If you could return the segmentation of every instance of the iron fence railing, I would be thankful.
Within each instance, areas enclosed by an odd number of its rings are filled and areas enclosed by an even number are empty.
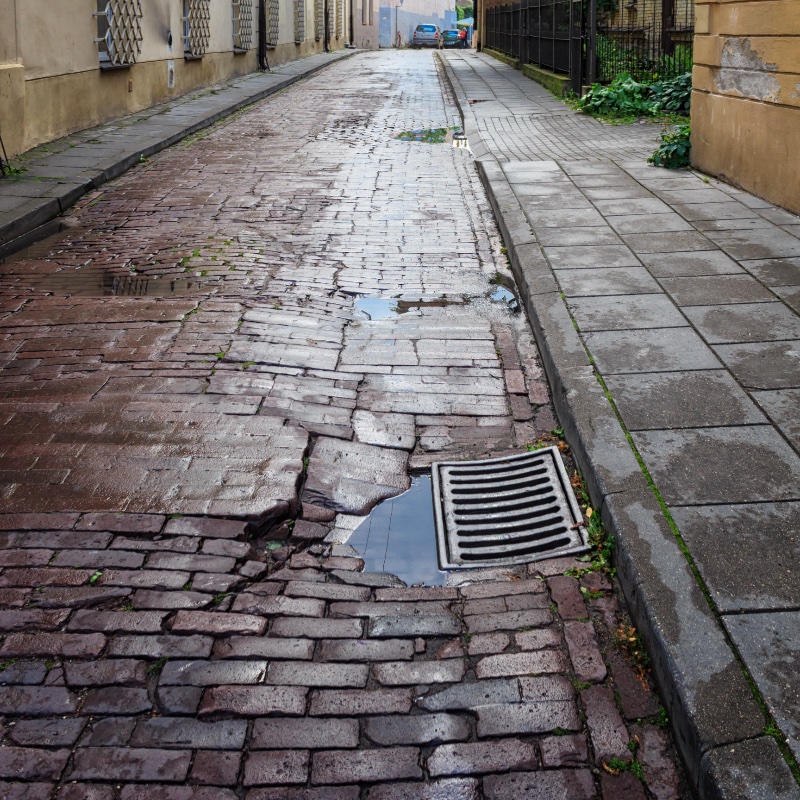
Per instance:
[[[570,76],[573,90],[579,93],[583,80],[611,81],[619,73],[629,73],[639,80],[671,77],[691,70],[694,14],[694,0],[629,0],[623,5],[624,0],[599,18],[594,31],[590,30],[590,18],[585,0],[521,0],[486,9],[486,22],[483,37],[484,46],[507,54],[525,64],[531,64]],[[595,64],[588,63],[593,48],[595,53]]]

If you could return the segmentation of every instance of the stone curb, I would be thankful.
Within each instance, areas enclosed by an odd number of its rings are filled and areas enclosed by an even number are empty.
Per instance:
[[[169,135],[159,134],[161,126],[152,123],[159,116],[149,117],[140,123],[134,123],[127,131],[139,129],[141,133],[136,147],[132,147],[125,155],[103,163],[100,157],[94,170],[87,175],[84,171],[79,180],[57,184],[50,190],[52,185],[42,184],[42,195],[26,203],[24,208],[0,214],[0,258],[57,231],[57,226],[46,226],[70,208],[82,197],[111,180],[118,177],[140,162],[140,158],[147,158],[210,126],[244,107],[276,93],[318,72],[332,64],[356,54],[360,50],[345,50],[327,54],[328,59],[243,96],[239,85],[223,87],[217,96],[219,104],[214,110],[184,125],[176,125],[177,129]],[[177,105],[184,113],[191,110],[193,104],[208,104],[208,96],[204,95],[195,101],[191,100]],[[254,73],[233,79],[238,83],[260,77]],[[226,93],[237,96],[235,100],[226,102]],[[296,66],[298,62],[290,62],[282,67]],[[264,73],[268,76],[277,73]]]
[[[652,670],[672,722],[673,733],[693,788],[701,798],[800,797],[795,781],[774,739],[763,736],[765,719],[719,622],[713,613],[645,476],[594,370],[559,291],[555,277],[498,160],[487,154],[475,159],[504,240],[520,294],[537,341],[553,395],[554,405],[586,482],[592,502],[616,542],[615,563],[635,627],[644,635],[652,660]],[[445,58],[445,70],[460,109],[473,152],[486,151],[473,112]],[[757,770],[751,752],[760,753]]]

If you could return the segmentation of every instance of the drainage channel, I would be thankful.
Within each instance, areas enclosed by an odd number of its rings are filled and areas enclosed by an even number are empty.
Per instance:
[[[588,549],[588,534],[559,451],[553,447],[514,456],[470,462],[441,462],[432,464],[432,473],[412,476],[410,490],[377,505],[346,542],[365,560],[365,571],[394,574],[410,586],[446,585],[451,571],[507,566],[583,552]]]

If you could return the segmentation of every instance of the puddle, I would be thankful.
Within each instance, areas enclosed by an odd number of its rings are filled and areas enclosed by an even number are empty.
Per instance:
[[[412,476],[410,489],[403,494],[385,501],[376,506],[365,520],[353,533],[346,543],[358,552],[365,561],[365,571],[376,572],[386,572],[396,575],[410,586],[422,584],[428,586],[445,585],[448,573],[439,569],[433,510],[432,479],[430,475]]]
[[[395,318],[399,316],[421,308],[441,308],[451,306],[459,306],[466,305],[469,301],[461,297],[449,297],[445,296],[428,299],[403,300],[396,298],[379,298],[359,296],[354,303],[357,314],[362,318],[372,321],[390,318]]]
[[[504,303],[512,313],[519,313],[521,309],[519,299],[516,293],[516,289],[514,281],[498,272],[491,282],[494,287],[489,295],[491,300]]]
[[[167,297],[208,291],[219,284],[218,280],[192,277],[148,277],[140,275],[121,274],[89,269],[66,269],[50,274],[0,274],[0,291],[29,291],[71,296],[112,296]]]
[[[445,128],[414,129],[397,134],[395,138],[404,141],[414,141],[426,143],[435,143],[440,144],[445,142],[450,129]]]

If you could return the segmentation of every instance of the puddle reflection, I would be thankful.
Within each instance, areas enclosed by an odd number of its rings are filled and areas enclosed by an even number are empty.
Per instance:
[[[396,575],[409,585],[422,584],[429,586],[446,584],[447,572],[439,570],[433,510],[432,484],[430,475],[412,476],[410,489],[402,495],[385,501],[376,506],[362,524],[354,531],[347,544],[355,549],[366,562],[365,571],[386,572]]]

